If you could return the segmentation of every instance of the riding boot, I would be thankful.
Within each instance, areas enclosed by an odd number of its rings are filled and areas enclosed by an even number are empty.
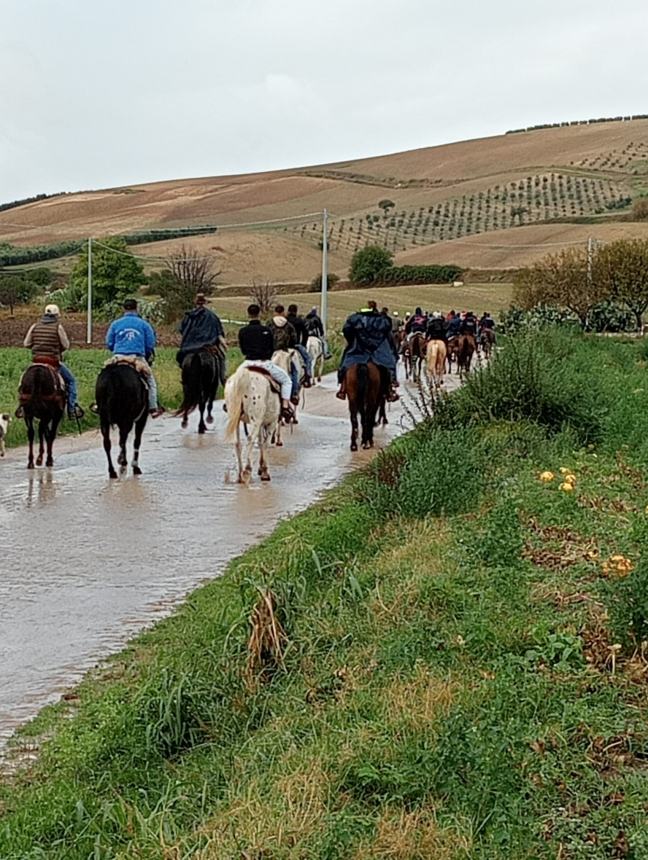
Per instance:
[[[336,394],[336,397],[341,400],[346,400],[346,378],[343,378],[340,384],[340,388]]]
[[[389,402],[397,402],[400,398],[399,394],[395,391],[395,384],[393,381],[390,385],[388,393],[385,399]]]

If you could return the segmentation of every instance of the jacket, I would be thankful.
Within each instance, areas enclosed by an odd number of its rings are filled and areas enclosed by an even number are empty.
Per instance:
[[[427,330],[427,334],[430,339],[441,340],[446,340],[446,322],[440,317],[433,318],[428,323]]]
[[[348,344],[342,362],[342,368],[345,370],[356,364],[365,364],[370,361],[395,373],[397,354],[391,331],[391,323],[386,317],[370,312],[364,312],[360,311],[349,316],[343,328],[343,334]]]
[[[273,334],[270,328],[262,324],[260,320],[251,320],[248,324],[240,329],[238,335],[239,346],[246,360],[271,360],[274,350],[274,341]]]
[[[199,306],[186,313],[180,325],[180,331],[182,338],[180,349],[183,353],[194,352],[202,348],[215,345],[220,337],[224,337],[224,332],[222,324],[218,316],[211,310],[203,306]]]
[[[24,346],[32,349],[32,357],[41,356],[55,357],[60,361],[65,350],[69,349],[70,345],[67,335],[63,327],[58,321],[58,317],[45,314],[41,320],[30,327],[24,340]]]
[[[462,322],[460,317],[456,316],[448,321],[447,332],[449,336],[454,336],[459,334]]]
[[[134,355],[143,357],[148,360],[154,351],[156,343],[155,331],[151,325],[134,311],[127,311],[122,317],[112,322],[106,334],[106,347],[115,354]]]
[[[310,312],[305,319],[305,326],[308,336],[324,337],[324,329],[322,321],[316,313]]]
[[[419,332],[420,333],[425,333],[427,324],[427,318],[423,315],[417,315],[411,317],[408,321],[405,327],[405,330],[407,334]]]
[[[298,343],[297,334],[291,323],[283,316],[274,316],[270,326],[274,338],[275,350],[286,350],[292,348]]]
[[[308,335],[305,323],[304,318],[295,314],[289,314],[287,317],[288,322],[292,325],[295,330],[297,338],[297,343],[306,346]]]

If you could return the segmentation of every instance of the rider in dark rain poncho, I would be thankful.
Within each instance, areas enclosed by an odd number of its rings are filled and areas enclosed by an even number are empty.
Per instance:
[[[340,385],[337,397],[344,400],[346,396],[345,375],[349,367],[358,364],[365,364],[370,361],[380,367],[386,368],[390,372],[391,384],[386,398],[390,401],[399,400],[398,395],[394,390],[396,379],[397,350],[393,339],[391,323],[388,318],[378,313],[374,302],[370,306],[350,315],[343,326],[343,334],[347,343],[338,374]]]

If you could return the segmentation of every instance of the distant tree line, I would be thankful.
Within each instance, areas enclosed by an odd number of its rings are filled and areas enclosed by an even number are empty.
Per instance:
[[[15,246],[8,243],[0,243],[0,266],[10,266],[30,264],[58,258],[77,252],[83,247],[84,241],[70,240],[46,245],[30,246]],[[125,235],[117,238],[121,239],[128,245],[134,245],[215,233],[218,228],[212,225],[200,225],[193,227],[154,229]]]
[[[70,192],[58,192],[49,194],[43,193],[36,195],[0,204],[0,212],[8,210],[32,203],[61,196]]]
[[[611,117],[593,118],[585,120],[569,121],[554,123],[538,124],[523,128],[508,130],[505,134],[514,134],[549,128],[557,128],[604,123],[648,119],[648,114],[635,114],[631,115]]]

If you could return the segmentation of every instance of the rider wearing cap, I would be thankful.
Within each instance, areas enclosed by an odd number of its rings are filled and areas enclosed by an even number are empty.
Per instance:
[[[69,418],[83,418],[84,412],[77,402],[77,384],[74,376],[66,365],[62,363],[63,353],[70,348],[69,338],[60,322],[60,310],[56,304],[48,304],[40,321],[32,325],[29,329],[24,340],[24,347],[32,349],[32,362],[49,364],[59,372],[65,383],[67,399],[67,414]]]
[[[156,334],[151,324],[139,315],[137,301],[133,299],[126,299],[123,304],[124,313],[122,317],[112,322],[108,329],[106,336],[106,347],[113,352],[114,361],[126,360],[137,360],[132,362],[135,368],[146,376],[148,386],[149,408],[149,414],[155,419],[166,411],[158,404],[157,393],[157,384],[150,365],[156,347]]]

